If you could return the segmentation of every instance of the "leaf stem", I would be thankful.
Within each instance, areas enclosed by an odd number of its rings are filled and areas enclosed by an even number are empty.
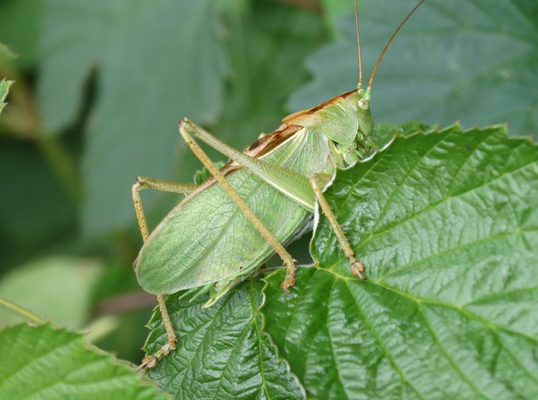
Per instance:
[[[17,315],[31,323],[38,325],[44,324],[48,322],[47,320],[43,318],[29,310],[9,300],[0,296],[0,307],[1,307]]]
[[[69,154],[62,142],[55,137],[41,132],[38,132],[36,141],[42,153],[52,168],[56,176],[64,187],[75,201],[77,203],[81,202],[83,195],[83,191],[80,182],[78,171],[72,158],[71,154]]]

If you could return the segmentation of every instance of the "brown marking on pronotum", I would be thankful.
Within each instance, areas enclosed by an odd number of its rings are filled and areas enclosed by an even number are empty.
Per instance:
[[[331,99],[312,108],[307,110],[297,112],[292,114],[283,119],[284,123],[291,122],[297,117],[303,115],[309,115],[313,114],[331,104],[335,102],[340,98],[345,98],[354,93],[358,91],[358,89],[354,89],[356,90],[349,91],[334,97]]]
[[[258,147],[262,143],[264,138],[260,139],[251,144],[251,145],[245,150],[249,152],[252,151]]]
[[[254,148],[249,147],[244,153],[252,157],[258,158],[265,154],[277,145],[282,143],[282,141],[290,137],[302,128],[299,126],[286,124],[282,124],[277,130],[269,134],[262,138],[260,143],[256,144]]]

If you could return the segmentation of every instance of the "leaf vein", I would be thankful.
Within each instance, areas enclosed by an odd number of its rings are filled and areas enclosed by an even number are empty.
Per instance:
[[[489,329],[493,331],[497,330],[507,332],[527,339],[538,345],[538,339],[537,339],[522,332],[516,331],[506,327],[484,319],[466,309],[449,303],[445,303],[434,299],[418,298],[409,293],[401,291],[393,287],[379,283],[371,282],[383,288],[391,291],[401,296],[412,300],[418,303],[424,302],[423,303],[443,306],[458,311],[464,315],[485,325]],[[347,280],[346,278],[342,277]]]
[[[345,281],[351,296],[355,302],[357,309],[364,319],[366,325],[378,343],[380,347],[386,355],[389,360],[400,376],[402,380],[402,383],[407,382],[417,395],[421,399],[425,400],[421,393],[418,390],[405,376],[403,372],[399,367],[395,360],[384,345],[381,339],[366,316],[359,303],[353,294],[353,292],[349,286],[347,278]]]
[[[443,355],[447,360],[454,370],[469,387],[478,395],[483,398],[491,399],[482,393],[481,393],[475,385],[470,381],[456,364],[453,359],[449,356],[446,350],[433,330],[426,315],[423,310],[420,301],[417,305],[424,319],[425,325],[427,329],[430,333],[434,341],[437,345]]]
[[[498,239],[510,237],[510,236],[524,233],[529,232],[538,232],[538,230],[519,230],[509,232],[505,232],[502,234],[494,236],[487,236],[465,244],[450,248],[444,251],[435,253],[427,257],[421,258],[413,262],[403,266],[402,267],[389,272],[385,275],[373,282],[378,283],[391,276],[398,273],[411,269],[416,266],[428,261],[444,256],[451,253],[454,253],[462,249],[473,246],[490,241],[493,241]]]
[[[460,197],[465,194],[470,193],[481,188],[486,186],[506,176],[508,176],[533,164],[537,162],[534,160],[526,164],[509,172],[504,173],[493,179],[469,190],[458,194],[454,196],[449,196],[443,199],[436,203],[434,203],[419,212],[409,216],[405,218],[393,225],[388,227],[382,231],[375,233],[371,233],[371,235],[363,241],[359,243],[355,250],[357,250],[369,241],[388,232],[388,231],[397,227],[411,220],[412,220],[425,213],[444,203],[451,201]]]

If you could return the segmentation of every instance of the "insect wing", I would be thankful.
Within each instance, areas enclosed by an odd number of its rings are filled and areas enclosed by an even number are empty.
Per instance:
[[[273,250],[255,227],[242,213],[234,202],[218,184],[214,184],[193,196],[189,196],[173,210],[156,228],[145,243],[135,264],[138,279],[144,290],[156,294],[165,294],[200,286],[249,273],[272,255]],[[240,169],[226,177],[252,210],[281,243],[289,242],[304,226],[312,216],[307,210],[245,169]],[[263,157],[267,161],[309,176],[320,171],[326,164],[330,151],[322,135],[309,133],[305,128]],[[306,156],[311,162],[305,162]]]

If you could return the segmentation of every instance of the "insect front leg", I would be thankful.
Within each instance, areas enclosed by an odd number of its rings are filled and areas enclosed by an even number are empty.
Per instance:
[[[137,218],[143,241],[145,243],[149,235],[149,231],[140,195],[140,190],[147,189],[153,189],[170,192],[188,194],[193,192],[199,186],[195,185],[184,185],[156,179],[143,176],[139,176],[132,188],[132,194],[135,211]],[[158,360],[167,355],[176,348],[177,337],[174,331],[166,306],[164,296],[158,294],[157,298],[163,322],[167,334],[168,342],[156,354],[147,356],[143,359],[142,364],[136,369],[138,370],[144,367],[154,368]]]
[[[345,256],[349,260],[351,267],[351,271],[353,275],[358,276],[361,280],[365,279],[362,274],[365,269],[364,265],[358,261],[353,250],[350,245],[335,216],[326,200],[318,183],[318,177],[314,176],[310,181],[317,201],[326,217],[329,221],[334,232],[340,244]]]
[[[243,199],[231,185],[196,142],[192,138],[191,133],[197,137],[203,140],[217,150],[222,152],[227,155],[225,152],[228,146],[215,139],[211,134],[185,118],[180,121],[179,128],[180,133],[190,148],[237,205],[247,218],[248,218],[281,258],[286,266],[286,278],[281,287],[286,291],[295,284],[295,261],[278,240],[252,211]]]

